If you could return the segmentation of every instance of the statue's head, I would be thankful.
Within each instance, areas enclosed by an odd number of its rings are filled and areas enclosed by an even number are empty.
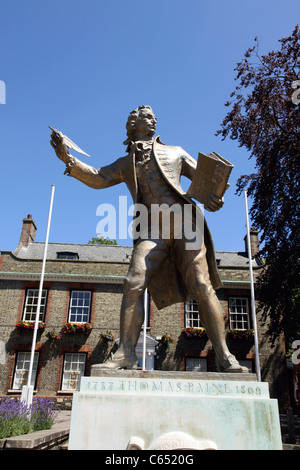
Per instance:
[[[123,143],[128,143],[129,140],[136,140],[137,137],[150,137],[154,135],[156,130],[156,118],[152,109],[150,106],[142,105],[130,112],[127,122],[126,127],[128,139]]]

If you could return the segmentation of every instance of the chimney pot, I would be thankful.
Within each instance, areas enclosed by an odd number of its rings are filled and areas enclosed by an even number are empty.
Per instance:
[[[250,229],[250,239],[251,257],[254,258],[258,255],[258,254],[260,250],[259,245],[258,235],[258,231],[252,227]],[[245,243],[245,249],[247,254],[248,254],[247,235],[246,235],[244,239]]]
[[[22,228],[19,245],[20,244],[24,245],[22,246],[27,246],[31,243],[34,242],[37,228],[31,214],[28,214],[27,218],[24,218]]]

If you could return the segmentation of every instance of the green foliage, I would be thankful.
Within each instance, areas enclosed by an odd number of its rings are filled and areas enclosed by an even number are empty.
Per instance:
[[[113,342],[114,340],[114,334],[110,331],[106,331],[108,332],[102,332],[100,335],[100,337],[104,340],[108,342]]]
[[[257,296],[261,302],[264,320],[271,319],[269,333],[274,340],[283,330],[288,340],[292,338],[300,325],[299,293],[300,285],[300,230],[299,226],[300,206],[300,160],[299,156],[300,140],[300,105],[291,100],[294,90],[292,84],[300,79],[300,34],[298,25],[290,36],[279,40],[280,48],[261,56],[258,51],[259,45],[256,37],[254,46],[248,49],[235,69],[237,85],[231,96],[231,100],[225,104],[230,110],[223,121],[217,135],[237,141],[250,152],[250,157],[255,159],[256,173],[241,176],[236,186],[239,195],[245,187],[253,202],[250,213],[254,227],[260,231],[262,248],[260,254],[267,260],[257,286]]]
[[[107,238],[105,240],[105,237],[103,235],[97,234],[97,237],[92,238],[88,243],[88,244],[99,245],[116,245],[118,244],[116,240],[111,240]]]
[[[59,410],[53,401],[49,399],[41,397],[35,397],[31,406],[29,407],[18,398],[10,398],[5,396],[0,399],[0,439],[3,439],[40,430],[50,429]]]

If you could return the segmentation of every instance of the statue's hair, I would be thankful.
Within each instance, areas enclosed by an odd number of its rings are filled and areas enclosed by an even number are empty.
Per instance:
[[[136,108],[130,112],[126,125],[127,135],[128,137],[124,143],[126,146],[129,142],[134,132],[135,123],[139,115],[140,111],[144,109],[148,109],[153,115],[155,119],[155,123],[156,122],[156,118],[153,111],[151,107],[147,105],[141,105],[137,108]]]

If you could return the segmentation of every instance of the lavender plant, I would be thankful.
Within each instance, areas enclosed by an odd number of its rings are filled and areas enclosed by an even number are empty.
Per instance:
[[[24,403],[20,400],[16,398],[12,399],[4,397],[0,401],[0,437],[1,439],[10,437],[31,432],[33,431],[33,427],[31,423],[28,419],[28,409]]]
[[[1,397],[0,402],[0,439],[28,433],[40,430],[50,429],[53,424],[54,420],[60,410],[53,401],[49,399],[41,397],[35,397],[31,406],[29,407],[18,398]]]
[[[50,399],[45,398],[41,397],[35,397],[32,404],[31,409],[31,421],[33,425],[35,431],[49,429],[52,427],[55,417],[59,414],[59,409],[54,401]]]

